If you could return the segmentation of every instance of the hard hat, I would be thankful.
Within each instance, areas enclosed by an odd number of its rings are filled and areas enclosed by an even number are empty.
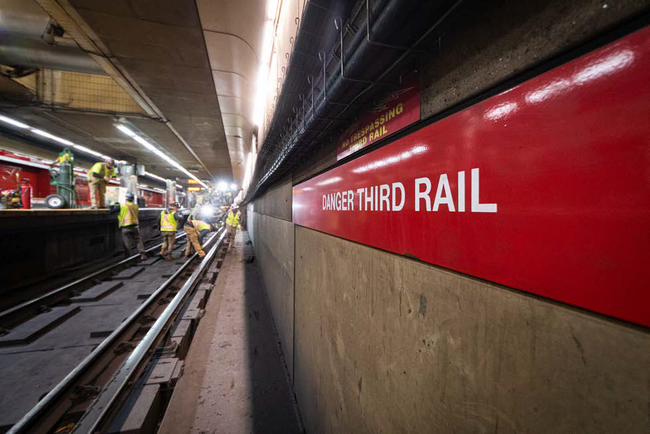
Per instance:
[[[177,202],[172,202],[168,205],[171,207],[173,207],[180,208],[180,204]]]
[[[131,192],[127,192],[125,195],[126,200],[130,202],[132,202],[133,201],[135,197],[133,193]]]

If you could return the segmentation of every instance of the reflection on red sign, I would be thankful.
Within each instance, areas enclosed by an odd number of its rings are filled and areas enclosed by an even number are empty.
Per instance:
[[[405,78],[404,85],[401,89],[392,93],[382,101],[372,110],[363,116],[349,128],[343,135],[337,148],[337,161],[357,151],[404,128],[420,119],[420,92],[418,78],[414,73]]]
[[[294,187],[293,196],[293,219],[296,224],[404,255],[413,255],[423,261],[650,327],[650,183],[650,29],[646,28],[363,156]]]

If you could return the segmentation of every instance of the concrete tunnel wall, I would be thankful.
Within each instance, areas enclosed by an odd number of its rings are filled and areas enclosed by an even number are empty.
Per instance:
[[[98,260],[118,254],[123,252],[122,236],[117,221],[117,214],[99,210],[69,211],[64,210],[50,211],[5,211],[0,216],[0,273],[5,277],[0,288],[0,294],[41,281],[45,278],[65,273]],[[141,209],[139,214],[140,232],[145,243],[160,238],[159,223],[160,209]],[[10,231],[2,228],[12,228]]]
[[[644,433],[650,431],[650,331],[598,315],[298,226],[291,223],[291,186],[336,162],[335,145],[324,144],[318,153],[290,178],[277,183],[248,206],[248,224],[294,390],[307,432],[615,432]],[[498,84],[513,75],[591,39],[647,10],[650,1],[609,2],[581,0],[538,2],[483,2],[465,12],[461,21],[449,25],[442,43],[446,48],[423,67],[422,118],[432,116]]]

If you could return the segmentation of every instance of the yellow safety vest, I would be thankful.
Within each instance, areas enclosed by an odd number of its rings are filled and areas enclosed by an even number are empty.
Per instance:
[[[125,204],[120,204],[120,212],[118,217],[119,227],[125,227],[139,224],[138,218],[138,214],[139,208],[137,204],[133,203],[129,203]]]
[[[164,232],[175,232],[177,229],[177,223],[173,212],[169,213],[162,211],[161,213],[161,217],[160,230]]]
[[[240,214],[239,210],[236,215],[230,210],[229,209],[228,216],[226,222],[227,225],[240,229],[241,229],[241,227],[239,221]]]
[[[187,226],[193,227],[194,228],[198,231],[206,230],[206,228],[209,232],[211,228],[210,224],[197,219],[193,219],[189,218],[185,224]]]
[[[92,167],[91,166],[89,179],[93,179],[92,173],[100,174],[104,173],[103,174],[102,176],[107,177],[113,177],[115,174],[115,169],[113,168],[109,169],[105,163],[101,162],[97,162]]]
[[[210,231],[210,224],[204,222],[199,220],[193,220],[194,227],[199,231],[206,230]]]

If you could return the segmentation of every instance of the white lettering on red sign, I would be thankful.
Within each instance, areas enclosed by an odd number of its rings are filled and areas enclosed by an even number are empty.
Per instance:
[[[395,182],[391,184],[384,184],[359,188],[355,190],[344,190],[322,195],[322,209],[330,211],[355,211],[355,196],[356,198],[356,209],[360,211],[390,211],[397,212],[403,210],[406,200],[406,194],[404,186],[401,182]],[[439,175],[435,196],[431,198],[432,188],[432,180],[428,177],[422,177],[414,179],[414,211],[425,211],[434,212],[445,210],[452,212],[465,212],[465,171],[457,172],[458,189],[455,199],[450,186],[448,175],[444,173]],[[471,212],[480,213],[497,213],[497,203],[480,203],[480,195],[479,168],[472,168],[471,173]]]

